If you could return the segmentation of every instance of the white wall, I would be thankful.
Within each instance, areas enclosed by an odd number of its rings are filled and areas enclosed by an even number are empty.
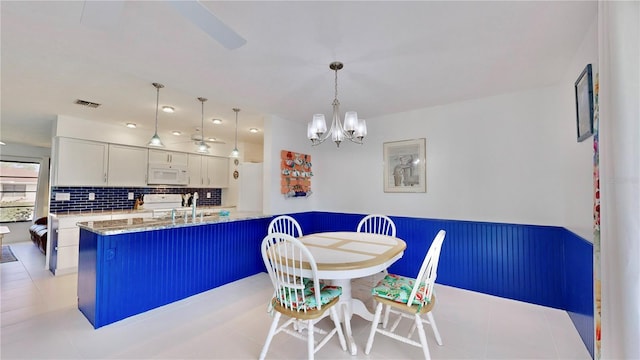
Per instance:
[[[562,153],[563,144],[574,141],[573,133],[563,134],[558,131],[557,122],[574,120],[559,118],[558,87],[549,87],[529,91],[451,104],[372,119],[368,119],[369,137],[364,145],[344,144],[340,150],[327,144],[319,157],[321,164],[331,168],[328,173],[317,171],[322,195],[321,208],[325,210],[365,213],[378,212],[393,215],[531,224],[563,225],[564,205],[562,193],[564,174],[562,170],[565,159]],[[427,142],[427,193],[383,193],[382,163],[383,142],[419,138],[425,137]]]
[[[311,155],[312,169],[315,174],[321,167],[317,164],[316,149],[312,147],[306,137],[306,124],[284,120],[275,116],[264,118],[264,158],[263,169],[264,181],[263,210],[265,214],[276,214],[301,212],[318,210],[318,203],[321,197],[315,192],[321,181],[315,177],[311,179],[313,195],[306,198],[285,198],[280,192],[280,150],[287,150]]]
[[[564,165],[563,170],[566,174],[563,192],[565,204],[564,225],[563,226],[593,243],[593,136],[579,143],[576,141],[563,143],[563,150],[567,155],[568,160]],[[599,68],[598,63],[597,14],[590,28],[567,70],[562,82],[561,103],[572,103],[573,107],[561,107],[561,116],[568,120],[557,124],[563,133],[573,132],[574,140],[577,136],[574,83],[587,64],[592,64],[593,80],[595,85],[595,78]]]
[[[272,213],[278,213],[315,210],[360,213],[378,212],[393,215],[418,217],[565,226],[568,214],[572,214],[571,221],[583,228],[590,228],[591,156],[585,156],[585,143],[576,143],[574,99],[573,101],[573,78],[570,83],[429,108],[372,119],[368,119],[369,135],[364,144],[343,143],[339,149],[329,142],[313,148],[307,143],[304,124],[296,124],[273,118],[265,129],[275,128],[278,134],[265,134],[265,150],[273,144],[288,144],[265,151],[265,181],[271,182],[265,188],[271,202],[267,209]],[[382,155],[384,142],[423,137],[427,139],[427,193],[384,193],[382,179],[383,166]],[[282,148],[312,154],[314,177],[312,181],[314,193],[309,199],[284,199],[277,195],[279,188],[277,172],[279,168],[274,162]],[[564,194],[567,186],[580,186],[571,194]]]
[[[599,62],[601,71],[599,133],[601,202],[601,215],[600,236],[595,245],[596,295],[601,286],[601,300],[596,298],[596,308],[601,304],[601,322],[596,309],[596,326],[601,332],[601,355],[598,351],[597,338],[595,359],[640,359],[640,278],[640,194],[640,5],[639,1],[620,2],[601,1],[599,5]]]

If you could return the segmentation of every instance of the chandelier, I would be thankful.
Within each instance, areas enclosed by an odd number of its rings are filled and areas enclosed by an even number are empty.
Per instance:
[[[335,72],[335,96],[332,104],[333,110],[331,126],[327,132],[327,128],[324,114],[314,114],[312,120],[308,125],[307,132],[307,136],[314,146],[321,144],[330,137],[336,144],[338,148],[341,142],[346,139],[357,144],[362,144],[364,138],[367,134],[366,124],[365,120],[359,119],[356,111],[346,111],[343,125],[340,119],[339,109],[337,77],[338,70],[343,68],[343,63],[335,61],[330,64],[329,68]]]

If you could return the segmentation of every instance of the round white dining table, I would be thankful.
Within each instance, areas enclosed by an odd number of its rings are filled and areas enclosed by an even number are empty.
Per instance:
[[[349,343],[350,350],[352,355],[357,355],[357,348],[353,339],[350,323],[350,318],[354,314],[370,321],[374,320],[372,315],[361,300],[353,298],[351,292],[351,280],[375,274],[386,269],[396,261],[402,257],[407,244],[399,238],[385,235],[359,232],[322,232],[303,236],[298,239],[309,249],[317,264],[318,278],[331,281],[331,283],[342,287],[342,294],[339,300],[341,317],[345,324],[345,334]]]

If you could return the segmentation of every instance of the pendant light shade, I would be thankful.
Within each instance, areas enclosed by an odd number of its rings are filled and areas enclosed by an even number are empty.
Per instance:
[[[201,115],[202,113],[201,120],[201,140],[198,146],[197,152],[199,153],[203,153],[204,154],[209,153],[209,148],[207,144],[205,143],[204,124],[204,104],[207,100],[208,99],[201,97],[196,98],[201,102]]]
[[[165,86],[159,83],[152,83],[152,85],[156,88],[157,92],[156,108],[155,123],[155,130],[154,134],[150,140],[148,144],[148,146],[157,147],[164,147],[164,145],[159,137],[157,132],[158,126],[158,116],[159,98],[159,94],[160,88],[164,87]]]
[[[238,158],[239,156],[239,151],[237,147],[237,143],[238,123],[238,112],[241,110],[238,108],[233,108],[233,110],[236,114],[236,118],[235,133],[235,145],[230,155],[231,158]]]

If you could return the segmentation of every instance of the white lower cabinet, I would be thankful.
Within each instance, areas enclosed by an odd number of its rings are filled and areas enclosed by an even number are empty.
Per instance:
[[[49,221],[50,227],[48,233],[50,244],[49,250],[47,253],[49,257],[49,269],[55,275],[63,275],[77,272],[78,268],[79,250],[79,238],[80,230],[76,223],[82,222],[124,219],[137,217],[151,217],[152,213],[123,214],[89,215],[67,216],[58,216],[51,213]]]

